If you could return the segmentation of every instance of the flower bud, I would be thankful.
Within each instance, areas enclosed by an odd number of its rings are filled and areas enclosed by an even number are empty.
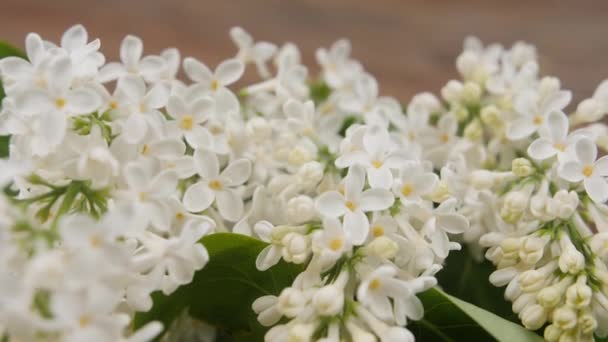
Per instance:
[[[283,290],[280,295],[277,302],[277,309],[285,316],[291,318],[296,316],[306,307],[307,301],[302,291],[292,287],[288,287]]]
[[[545,309],[541,306],[537,304],[535,304],[526,307],[521,313],[520,316],[523,324],[527,329],[534,330],[541,328],[547,320],[547,313]]]
[[[579,199],[577,194],[575,191],[559,190],[547,204],[547,212],[556,217],[563,219],[568,219],[573,215],[577,208],[579,203]]]
[[[573,119],[577,124],[584,123],[594,122],[601,119],[605,113],[601,108],[600,104],[596,99],[591,98],[581,101],[578,106],[575,113]]]
[[[431,200],[436,203],[439,203],[444,201],[450,197],[450,194],[448,185],[446,181],[442,179],[438,182],[432,192],[428,195]]]
[[[457,69],[463,77],[467,78],[472,76],[479,63],[479,59],[475,52],[466,50],[457,57],[456,61],[456,65]]]
[[[547,309],[552,308],[558,305],[561,299],[562,294],[563,294],[559,286],[553,285],[543,289],[538,293],[537,298],[538,303]]]
[[[451,80],[441,89],[441,94],[442,96],[447,102],[452,103],[457,103],[460,98],[463,88],[463,84],[460,82],[455,80]]]
[[[389,259],[394,258],[398,251],[399,247],[397,243],[391,239],[383,235],[376,238],[369,243],[365,248],[365,252],[369,255],[377,256],[381,258]]]
[[[512,173],[519,177],[526,177],[534,173],[534,169],[531,163],[528,159],[524,158],[517,158],[512,161]]]
[[[477,104],[479,101],[482,93],[482,89],[481,88],[477,83],[471,82],[466,82],[463,87],[461,94],[461,98],[464,103],[469,104]]]
[[[287,218],[290,223],[297,224],[303,223],[312,220],[316,216],[316,212],[314,208],[314,202],[312,198],[308,196],[304,195],[300,195],[290,199],[287,204]]]
[[[315,156],[311,152],[306,146],[298,145],[291,149],[287,157],[289,164],[293,165],[298,166],[302,165],[313,160]]]
[[[524,212],[528,207],[529,195],[526,191],[511,191],[506,195],[501,212],[501,218],[506,222],[510,223],[514,223],[518,221],[521,217]]]
[[[333,284],[322,287],[316,292],[313,297],[312,302],[317,312],[322,316],[334,316],[338,314],[342,311],[344,300],[344,293],[343,289]]]
[[[284,236],[281,242],[283,246],[282,251],[282,256],[285,261],[297,264],[301,264],[307,260],[310,252],[310,237],[294,232],[290,232]]]
[[[479,120],[475,119],[476,120],[473,120],[465,127],[464,132],[464,137],[474,142],[480,142],[483,137],[483,129]]]
[[[544,283],[544,279],[545,275],[537,270],[528,270],[521,273],[518,277],[519,284],[522,291],[527,292],[535,292],[541,289]]]
[[[583,254],[579,252],[574,246],[564,249],[563,249],[558,262],[560,270],[565,273],[577,274],[584,268],[585,264],[585,260]]]
[[[536,236],[529,236],[524,239],[521,250],[520,248],[519,255],[521,260],[525,263],[529,265],[534,265],[542,258],[547,240]]]
[[[562,330],[569,330],[575,327],[577,323],[577,315],[575,311],[571,308],[566,306],[562,306],[554,311],[553,316],[553,321],[556,326]]]
[[[324,175],[324,168],[322,164],[316,161],[312,161],[307,163],[306,163],[300,167],[297,173],[297,179],[301,186],[307,189],[316,186],[320,182]]]
[[[546,327],[544,331],[544,336],[545,340],[551,342],[558,341],[563,332],[563,331],[554,324],[551,324]]]
[[[574,307],[578,309],[582,309],[587,307],[591,304],[592,290],[590,287],[583,283],[577,282],[569,287],[566,292],[567,303]]]
[[[495,129],[502,126],[503,122],[501,118],[501,113],[499,109],[494,105],[490,105],[482,108],[480,114],[481,119],[483,123],[490,127]]]
[[[296,323],[289,328],[287,340],[291,342],[307,342],[312,341],[312,337],[315,330],[315,326],[311,323]]]
[[[597,321],[590,312],[585,312],[579,316],[578,324],[584,334],[591,334],[597,329],[598,323]]]
[[[249,136],[256,140],[264,140],[270,138],[272,132],[272,128],[268,121],[264,118],[260,117],[254,117],[247,122],[246,126],[246,130]]]

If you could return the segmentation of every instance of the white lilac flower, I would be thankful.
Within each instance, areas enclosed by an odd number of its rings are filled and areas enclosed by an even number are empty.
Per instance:
[[[200,212],[205,210],[215,201],[220,214],[226,219],[234,222],[242,217],[244,210],[243,201],[240,195],[235,188],[246,182],[251,173],[251,163],[245,159],[236,160],[227,165],[221,173],[219,161],[216,155],[211,152],[199,149],[194,153],[195,164],[200,180],[188,188],[184,194],[183,203],[188,210],[194,212]]]
[[[547,119],[547,116],[554,111],[561,111],[567,106],[570,101],[572,96],[569,91],[559,90],[543,96],[539,90],[530,90],[523,91],[517,96],[514,102],[515,109],[518,114],[517,118],[508,125],[507,130],[507,137],[512,140],[519,140],[528,137],[540,129]]]
[[[214,106],[214,101],[208,97],[197,99],[190,103],[187,103],[182,99],[176,96],[171,96],[168,100],[167,107],[167,111],[175,120],[168,123],[168,127],[169,135],[179,137],[183,137],[190,146],[195,149],[205,147],[212,143],[212,139],[211,134],[206,127],[202,125],[209,117]]]
[[[120,63],[116,62],[109,63],[102,67],[99,72],[99,81],[103,83],[115,80],[123,77],[127,75],[133,75],[142,77],[146,79],[155,79],[164,67],[164,60],[158,56],[146,56],[142,58],[143,52],[143,43],[141,39],[135,36],[129,35],[123,39],[120,48]]]
[[[219,64],[213,72],[204,64],[194,58],[188,57],[184,59],[183,64],[184,70],[190,79],[211,92],[215,92],[237,81],[242,75],[244,71],[244,64],[240,61],[236,59],[229,59]]]
[[[240,27],[233,27],[230,31],[230,36],[232,40],[239,49],[236,58],[242,61],[243,64],[251,63],[255,64],[260,77],[265,78],[270,78],[270,73],[266,64],[275,54],[277,50],[276,45],[265,41],[254,42],[254,41],[250,34]]]
[[[364,212],[383,210],[388,208],[394,203],[394,198],[390,191],[380,188],[374,188],[363,191],[365,183],[365,177],[363,171],[360,167],[351,167],[344,183],[344,194],[337,191],[329,191],[322,194],[317,198],[316,205],[317,210],[323,215],[330,217],[340,217],[344,216],[344,224],[355,245],[363,243],[367,237],[369,232],[369,221]]]
[[[597,148],[593,141],[587,138],[582,138],[577,141],[573,152],[575,159],[565,162],[560,169],[560,176],[567,181],[576,183],[582,181],[586,192],[593,201],[598,202],[605,202],[608,198],[608,184],[605,178],[608,176],[608,157],[602,157],[596,160],[597,156]]]

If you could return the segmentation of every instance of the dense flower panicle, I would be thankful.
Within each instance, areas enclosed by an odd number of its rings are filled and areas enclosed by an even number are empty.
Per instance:
[[[58,46],[32,33],[26,37],[27,60],[11,57],[0,60],[0,74],[6,93],[0,113],[0,134],[11,135],[9,159],[0,161],[0,183],[6,190],[0,201],[0,332],[14,341],[49,340],[148,341],[164,328],[155,322],[133,332],[128,326],[135,312],[150,310],[154,290],[169,294],[189,282],[210,258],[199,239],[216,231],[248,235],[268,243],[255,262],[258,270],[266,270],[282,261],[303,265],[304,272],[278,294],[260,297],[251,305],[262,325],[269,327],[266,341],[414,341],[407,323],[423,318],[423,305],[416,295],[438,284],[435,277],[451,250],[459,250],[464,242],[497,266],[489,281],[506,288],[505,294],[527,329],[545,327],[547,340],[588,340],[608,334],[608,270],[606,266],[608,217],[608,160],[598,156],[598,147],[608,147],[603,123],[573,130],[577,125],[601,119],[608,109],[605,83],[569,117],[563,112],[572,98],[555,77],[539,77],[535,48],[519,41],[508,50],[497,44],[486,47],[475,38],[469,38],[455,64],[463,79],[448,81],[438,97],[430,93],[417,94],[404,109],[395,98],[381,96],[377,82],[351,55],[350,43],[343,39],[315,54],[322,73],[313,81],[296,45],[258,42],[242,28],[233,28],[229,35],[239,51],[212,69],[194,57],[183,58],[175,48],[144,57],[142,40],[127,35],[120,48],[120,62],[106,62],[97,39],[90,42],[86,30],[80,24],[67,30]],[[234,85],[252,64],[262,80],[234,92]],[[178,319],[168,336],[196,336],[187,317]],[[214,329],[208,326],[199,338],[214,338]],[[189,82],[175,78],[181,65]]]

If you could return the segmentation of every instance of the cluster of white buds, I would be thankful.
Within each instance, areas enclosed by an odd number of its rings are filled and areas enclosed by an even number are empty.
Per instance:
[[[442,173],[450,191],[462,204],[459,209],[469,220],[472,229],[463,235],[466,242],[488,248],[484,256],[498,267],[489,279],[495,286],[506,286],[505,295],[525,327],[534,330],[544,327],[544,337],[550,341],[592,341],[595,337],[608,335],[608,286],[606,275],[605,240],[608,209],[605,203],[608,198],[608,157],[596,158],[607,126],[601,123],[573,130],[569,126],[601,120],[607,112],[606,82],[599,86],[593,98],[582,102],[570,120],[563,111],[571,101],[571,92],[561,89],[560,81],[553,77],[539,77],[534,47],[518,42],[510,50],[494,44],[484,48],[477,39],[471,38],[465,42],[465,50],[458,59],[457,67],[464,81],[449,81],[442,91],[446,113],[457,113],[463,138],[471,142],[468,149],[448,162],[450,172]]]

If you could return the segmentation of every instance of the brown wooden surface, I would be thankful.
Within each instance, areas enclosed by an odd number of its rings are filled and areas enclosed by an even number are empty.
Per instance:
[[[26,32],[37,31],[45,38],[57,40],[65,29],[75,23],[85,24],[91,36],[102,38],[102,49],[110,61],[117,58],[119,42],[125,34],[131,33],[144,38],[145,52],[156,53],[168,46],[178,47],[184,55],[194,56],[212,65],[234,53],[235,49],[228,37],[228,29],[234,25],[243,26],[257,38],[277,42],[291,41],[299,45],[307,62],[313,62],[314,49],[344,36],[352,40],[355,55],[379,79],[382,92],[407,101],[414,93],[425,90],[438,91],[445,81],[455,76],[454,59],[460,51],[463,38],[469,34],[476,34],[485,41],[497,41],[509,45],[520,39],[536,44],[541,57],[543,72],[559,76],[566,87],[575,91],[576,100],[589,96],[597,84],[608,76],[608,1],[489,1],[458,1],[454,0],[398,1],[359,0],[355,1],[307,0],[223,0],[219,1],[177,0],[0,0],[0,38],[22,46]]]

